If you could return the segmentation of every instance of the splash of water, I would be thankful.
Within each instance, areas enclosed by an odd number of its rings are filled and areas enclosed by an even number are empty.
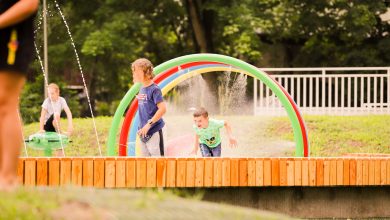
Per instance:
[[[184,81],[177,85],[173,97],[170,104],[173,105],[175,110],[170,113],[183,113],[201,106],[205,107],[209,110],[213,111],[216,107],[216,99],[212,94],[206,82],[200,74],[196,76],[188,79]]]
[[[223,115],[231,113],[242,112],[242,107],[244,106],[246,98],[247,75],[240,73],[233,73],[230,71],[226,71],[220,79],[220,83],[218,87],[218,91],[219,103],[220,114]]]
[[[67,22],[57,1],[55,0],[54,1],[55,5],[59,12],[65,25],[69,36],[71,40],[71,44],[74,50],[74,51],[78,65],[82,78],[84,87],[85,89],[87,99],[89,106],[94,128],[100,156],[102,156],[102,152],[101,148],[95,120],[94,115],[92,109],[91,103],[87,86],[85,80],[82,68],[77,50],[76,49],[72,35],[70,31],[70,29]]]

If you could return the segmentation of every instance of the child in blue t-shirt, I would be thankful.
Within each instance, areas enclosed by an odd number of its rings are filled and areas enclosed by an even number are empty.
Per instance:
[[[201,109],[196,110],[193,115],[195,123],[193,127],[196,133],[195,140],[195,144],[194,149],[191,153],[196,155],[199,148],[200,148],[203,157],[221,157],[221,144],[220,129],[225,126],[229,139],[229,143],[230,147],[237,147],[237,141],[232,135],[231,127],[227,122],[223,120],[209,119],[208,112],[203,108],[199,108]]]
[[[166,106],[163,100],[161,89],[152,81],[153,77],[153,66],[151,62],[143,57],[133,62],[132,65],[133,79],[134,83],[141,83],[142,86],[136,98],[138,99],[138,108],[140,120],[140,123],[138,127],[138,134],[141,140],[141,156],[147,157],[154,156],[164,156],[164,147],[163,128],[165,124],[162,118],[166,111]]]

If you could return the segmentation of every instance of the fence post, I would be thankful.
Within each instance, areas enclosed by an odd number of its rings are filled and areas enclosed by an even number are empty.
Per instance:
[[[387,70],[387,110],[389,114],[390,112],[390,68],[388,69]]]
[[[325,112],[325,86],[326,74],[326,70],[324,69],[322,69],[322,95],[321,93],[322,101],[322,111]]]

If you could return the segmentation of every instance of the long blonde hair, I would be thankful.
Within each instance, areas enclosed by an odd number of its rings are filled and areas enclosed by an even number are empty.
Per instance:
[[[133,71],[135,71],[134,70],[136,66],[140,68],[141,68],[144,73],[144,76],[150,78],[148,79],[153,79],[153,66],[152,62],[145,58],[139,58],[133,62],[131,66]]]

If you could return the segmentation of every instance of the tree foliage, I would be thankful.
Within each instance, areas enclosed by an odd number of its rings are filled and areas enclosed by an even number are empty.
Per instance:
[[[121,98],[132,83],[130,63],[138,57],[147,57],[156,65],[165,61],[182,55],[201,52],[218,53],[235,57],[257,65],[270,67],[327,66],[389,66],[390,56],[388,52],[390,48],[390,21],[381,17],[390,7],[388,1],[332,0],[328,1],[316,0],[155,0],[148,1],[124,0],[90,0],[86,2],[70,0],[58,2],[69,24],[81,62],[92,101],[111,103]],[[71,84],[83,84],[69,37],[54,2],[49,0],[49,72],[51,81],[65,81]],[[42,53],[42,34],[40,29],[36,36],[38,50]],[[40,65],[37,60],[33,67],[33,75],[41,75]],[[39,12],[37,24],[41,20],[42,12]],[[100,104],[106,109],[111,108]]]

